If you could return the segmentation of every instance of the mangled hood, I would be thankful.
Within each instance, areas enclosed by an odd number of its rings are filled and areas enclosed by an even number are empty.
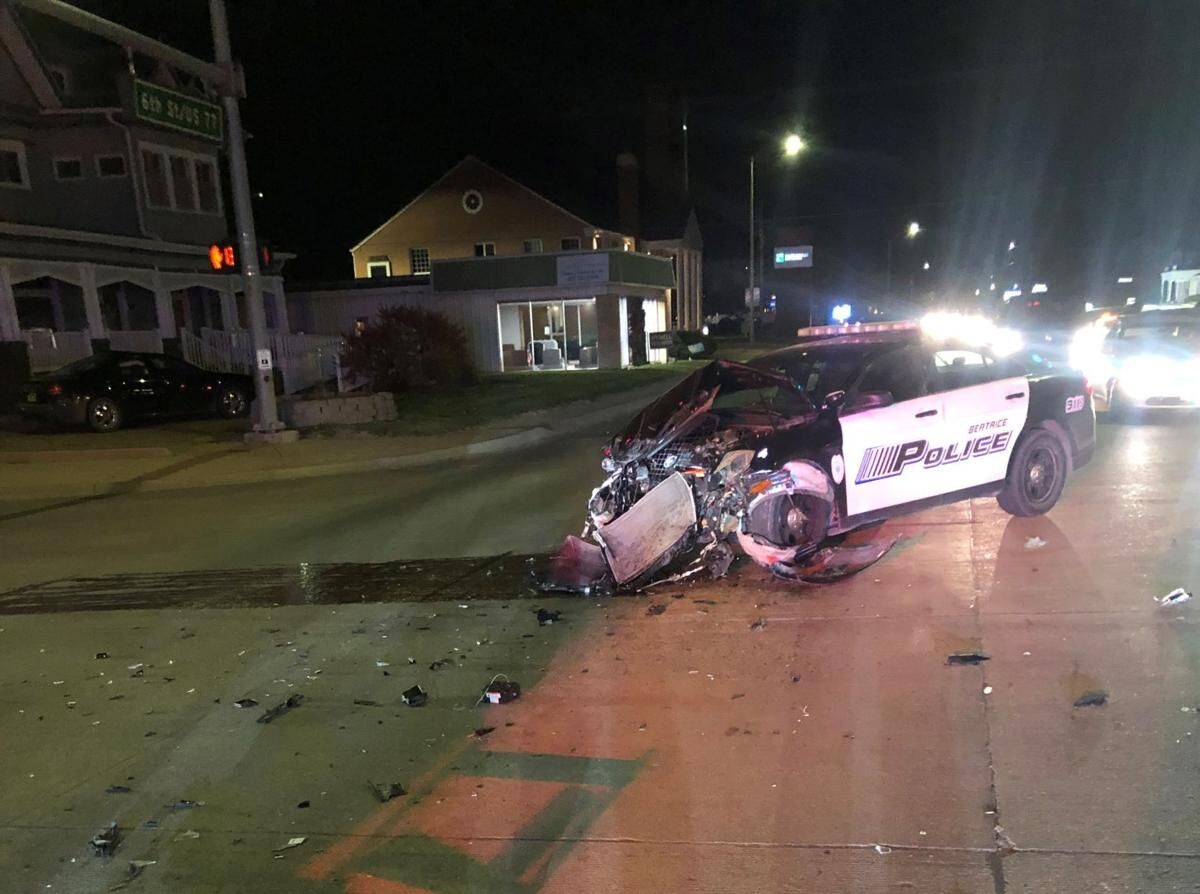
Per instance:
[[[815,411],[807,396],[785,376],[733,362],[717,360],[695,371],[638,413],[610,444],[611,456],[619,461],[626,461],[650,453],[671,440],[694,419],[713,408],[714,404],[740,393],[759,392],[747,405],[784,419],[793,419],[807,416]]]

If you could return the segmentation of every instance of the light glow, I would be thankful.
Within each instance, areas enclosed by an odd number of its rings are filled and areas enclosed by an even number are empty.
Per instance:
[[[936,340],[955,340],[971,345],[989,347],[997,356],[1005,357],[1021,349],[1024,343],[1021,334],[1014,330],[997,326],[990,320],[980,315],[941,311],[927,313],[921,320],[921,328],[925,334]]]
[[[1128,284],[1133,282],[1133,277],[1129,276],[1122,276],[1117,278],[1117,284]]]
[[[831,317],[837,324],[845,324],[850,318],[852,314],[852,309],[851,305],[847,303],[843,303],[834,306],[831,310]]]
[[[807,148],[805,141],[797,134],[793,133],[786,136],[783,145],[784,154],[789,157],[797,156]]]
[[[1034,283],[1031,289],[1031,293],[1035,294],[1044,293],[1048,292],[1048,287],[1046,283]]]
[[[907,238],[912,239],[916,238],[922,231],[920,224],[916,221],[911,221],[906,228],[906,234]]]

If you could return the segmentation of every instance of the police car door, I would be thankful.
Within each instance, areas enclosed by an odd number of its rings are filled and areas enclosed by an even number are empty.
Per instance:
[[[1005,367],[986,352],[965,346],[941,345],[933,351],[933,372],[929,388],[943,395],[945,441],[927,453],[923,464],[939,478],[939,492],[955,491],[1003,480],[1007,476],[1008,462],[1027,417],[1029,402],[1029,383],[1025,376],[1009,376]]]
[[[840,417],[845,473],[847,515],[853,515],[920,500],[944,492],[939,481],[921,466],[927,452],[945,439],[942,394],[929,392],[927,382],[932,373],[932,358],[928,348],[916,343],[893,351],[872,362],[848,400]],[[863,395],[887,391],[896,401],[885,407],[858,410],[855,405],[863,402]]]

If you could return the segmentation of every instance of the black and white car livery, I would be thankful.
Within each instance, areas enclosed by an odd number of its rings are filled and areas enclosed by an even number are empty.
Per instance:
[[[588,566],[620,587],[638,586],[690,560],[694,566],[732,555],[732,546],[781,576],[806,579],[806,567],[816,554],[848,532],[907,512],[976,496],[993,495],[1008,513],[1025,516],[1045,513],[1057,502],[1071,472],[1089,461],[1095,449],[1095,418],[1087,383],[1081,374],[1027,374],[966,326],[963,337],[915,322],[801,329],[802,342],[743,364],[716,361],[697,371],[635,417],[605,450],[606,480],[592,493],[583,537],[572,542],[576,556],[590,540]]]

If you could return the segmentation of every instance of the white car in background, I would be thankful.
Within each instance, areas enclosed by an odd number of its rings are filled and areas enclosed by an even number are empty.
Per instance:
[[[1084,372],[1092,386],[1096,409],[1116,414],[1133,409],[1193,409],[1200,406],[1200,313],[1192,310],[1156,310],[1122,315],[1107,314],[1078,332],[1073,340],[1071,359],[1072,365]]]

